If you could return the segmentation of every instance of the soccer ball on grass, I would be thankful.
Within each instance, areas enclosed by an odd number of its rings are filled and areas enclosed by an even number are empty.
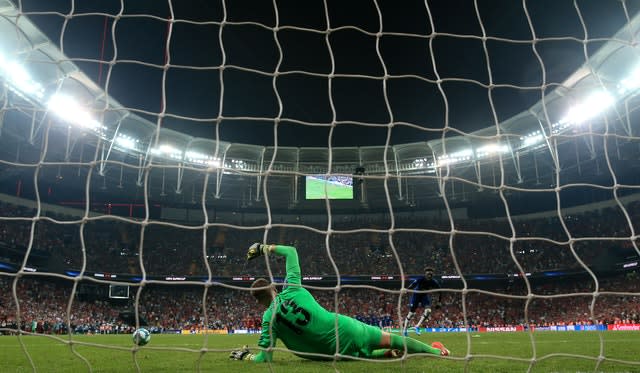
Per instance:
[[[143,346],[149,343],[151,336],[151,334],[147,329],[143,328],[139,328],[134,331],[133,336],[133,343],[139,346]]]

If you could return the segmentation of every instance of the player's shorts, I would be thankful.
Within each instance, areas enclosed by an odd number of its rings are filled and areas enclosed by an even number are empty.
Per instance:
[[[413,294],[410,300],[409,307],[411,312],[415,312],[417,308],[421,305],[424,307],[430,307],[431,305],[431,297],[427,294],[420,294],[417,293]]]
[[[355,319],[351,319],[347,321],[341,320],[340,326],[341,330],[340,337],[340,353],[346,355],[360,357],[371,357],[372,352],[380,343],[382,336],[382,330],[377,327],[365,324]]]

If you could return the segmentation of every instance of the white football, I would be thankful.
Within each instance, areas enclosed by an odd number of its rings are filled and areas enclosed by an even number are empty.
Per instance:
[[[151,334],[147,329],[143,328],[139,328],[134,331],[133,336],[133,341],[135,345],[142,346],[148,344],[151,338]]]

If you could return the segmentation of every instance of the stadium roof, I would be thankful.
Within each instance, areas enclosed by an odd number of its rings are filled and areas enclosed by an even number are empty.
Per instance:
[[[558,144],[570,141],[574,133],[583,132],[633,134],[632,124],[625,119],[636,109],[634,98],[640,87],[640,73],[634,38],[640,30],[640,18],[636,16],[559,86],[541,90],[541,100],[529,109],[498,124],[486,123],[486,128],[465,135],[452,128],[442,132],[442,139],[384,146],[308,148],[304,147],[272,147],[227,142],[195,137],[166,128],[158,128],[158,123],[146,119],[147,113],[125,107],[108,95],[97,85],[8,0],[0,0],[0,77],[11,92],[4,107],[17,108],[27,125],[14,125],[6,119],[16,119],[6,111],[3,129],[30,142],[52,119],[55,132],[50,139],[67,139],[65,149],[64,141],[49,143],[49,147],[58,151],[65,162],[86,162],[86,158],[75,159],[68,143],[79,141],[99,149],[97,158],[100,175],[119,175],[121,185],[123,174],[130,174],[140,185],[145,169],[152,165],[171,167],[162,171],[163,193],[165,178],[169,177],[180,195],[187,175],[204,171],[217,175],[218,180],[226,175],[236,175],[242,184],[246,184],[246,176],[257,176],[257,181],[249,192],[260,199],[261,177],[268,171],[287,176],[320,173],[352,174],[356,167],[363,166],[367,177],[381,177],[379,185],[390,177],[405,175],[440,175],[445,172],[459,175],[473,182],[479,182],[482,165],[493,165],[500,160],[509,168],[514,180],[521,181],[523,172],[521,159],[536,152],[553,163]],[[583,129],[580,123],[599,117],[600,129]],[[291,202],[290,179],[286,179],[282,192]],[[429,179],[429,193],[436,196],[437,184],[435,179]],[[398,181],[397,194],[406,200],[406,188]],[[69,136],[71,128],[84,136]],[[167,117],[180,120],[178,116],[168,113]]]

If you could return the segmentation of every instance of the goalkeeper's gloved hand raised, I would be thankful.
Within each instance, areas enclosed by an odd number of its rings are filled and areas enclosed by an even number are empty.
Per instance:
[[[229,358],[235,360],[250,360],[254,356],[250,352],[247,345],[246,345],[241,348],[241,349],[237,350],[233,350],[230,354]]]
[[[247,256],[247,260],[251,260],[268,253],[269,247],[272,245],[265,244],[255,243],[248,249]]]

